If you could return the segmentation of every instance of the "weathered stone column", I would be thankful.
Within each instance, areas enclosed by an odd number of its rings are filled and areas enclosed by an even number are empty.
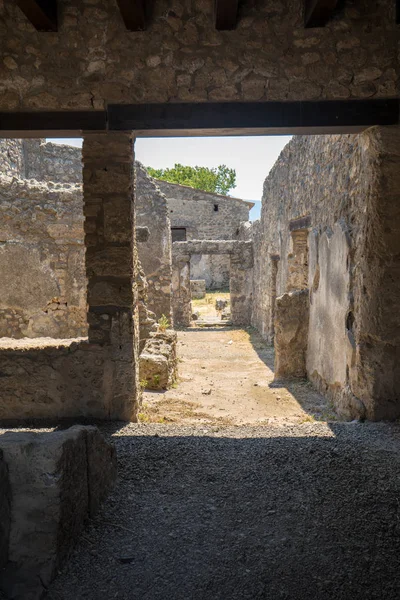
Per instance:
[[[190,276],[190,255],[179,254],[178,256],[173,253],[172,276],[172,308],[174,325],[189,326],[191,319],[191,299]]]
[[[134,184],[134,160],[132,135],[126,132],[113,134],[85,135],[83,146],[83,189],[85,224],[86,268],[87,278],[89,343],[103,346],[105,353],[103,390],[106,396],[104,401],[109,407],[109,419],[135,419],[138,396],[138,346],[137,295],[135,279],[136,271],[134,247],[135,243]]]

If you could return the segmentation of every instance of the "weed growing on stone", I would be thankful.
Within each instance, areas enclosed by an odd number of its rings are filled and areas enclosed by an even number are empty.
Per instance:
[[[158,321],[158,325],[159,331],[163,332],[170,328],[170,323],[167,317],[163,314]]]

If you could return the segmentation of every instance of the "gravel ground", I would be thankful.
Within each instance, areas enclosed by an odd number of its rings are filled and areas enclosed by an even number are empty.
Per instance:
[[[88,525],[69,563],[52,585],[48,595],[49,599],[204,600],[264,599],[317,600],[399,599],[400,595],[400,429],[398,425],[359,423],[307,423],[278,427],[191,427],[155,424],[101,427],[105,434],[113,437],[119,455],[119,482],[100,514]]]

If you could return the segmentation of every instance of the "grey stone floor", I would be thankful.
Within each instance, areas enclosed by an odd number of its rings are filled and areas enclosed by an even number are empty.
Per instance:
[[[198,600],[265,599],[317,600],[400,599],[400,429],[396,424],[306,424],[283,427],[185,427],[158,425],[130,425],[121,429],[105,426],[104,433],[112,435],[119,454],[119,483],[100,514],[89,524],[67,566],[53,583],[48,595],[50,599]]]

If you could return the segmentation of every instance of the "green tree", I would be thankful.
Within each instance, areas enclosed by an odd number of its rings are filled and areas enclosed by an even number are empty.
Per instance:
[[[236,187],[236,171],[227,167],[226,165],[220,165],[215,168],[201,167],[197,166],[193,167],[176,163],[173,168],[159,169],[154,169],[151,167],[146,167],[149,175],[157,179],[188,186],[210,192],[214,192],[226,195],[232,189]]]

